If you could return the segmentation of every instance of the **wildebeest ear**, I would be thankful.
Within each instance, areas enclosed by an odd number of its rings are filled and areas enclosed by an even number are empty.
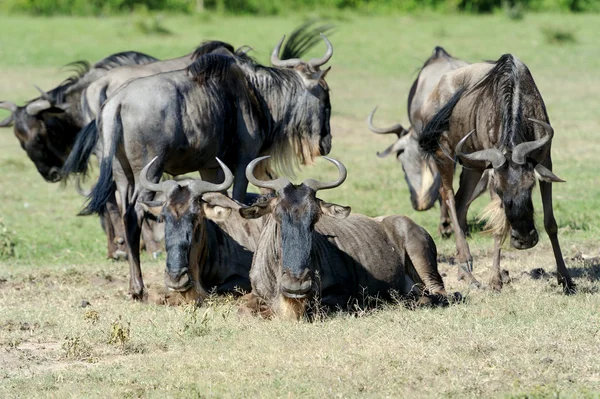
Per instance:
[[[472,203],[475,199],[481,195],[487,189],[491,175],[493,174],[493,169],[486,169],[483,173],[473,192],[468,204]]]
[[[566,181],[553,174],[549,169],[548,169],[540,164],[537,164],[534,169],[534,171],[535,175],[538,180],[551,183],[564,182]]]
[[[247,207],[243,207],[239,209],[239,212],[242,217],[246,219],[255,219],[263,216],[267,214],[271,213],[274,202],[277,198],[273,198],[270,200],[265,202],[261,202]]]
[[[209,219],[217,222],[226,220],[231,214],[232,208],[220,206],[221,205],[212,205],[208,203],[204,202],[202,205],[205,215]]]
[[[146,215],[153,220],[157,221],[161,221],[161,215],[164,204],[164,202],[156,201],[149,201],[145,202],[139,201],[140,205]]]
[[[338,219],[344,219],[348,217],[351,211],[351,207],[347,206],[343,206],[322,201],[320,201],[320,206],[321,210],[324,215]]]

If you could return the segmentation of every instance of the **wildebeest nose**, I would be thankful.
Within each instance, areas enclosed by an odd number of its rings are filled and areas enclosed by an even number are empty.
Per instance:
[[[166,272],[166,273],[175,281],[179,280],[188,270],[187,268],[176,269],[172,270],[168,268],[167,267]]]
[[[309,274],[309,270],[305,269],[302,273],[298,274],[294,273],[290,271],[284,271],[280,282],[281,286],[281,290],[284,295],[291,298],[304,298],[312,286],[312,280]]]
[[[60,173],[60,169],[52,166],[48,174],[48,180],[52,182],[57,182],[59,181],[61,176]]]

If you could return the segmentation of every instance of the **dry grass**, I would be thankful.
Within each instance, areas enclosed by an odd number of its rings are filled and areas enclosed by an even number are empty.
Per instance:
[[[580,292],[564,297],[554,278],[533,269],[555,270],[551,247],[543,233],[537,247],[527,251],[506,250],[501,264],[513,278],[500,294],[485,290],[471,291],[456,280],[456,269],[451,263],[455,245],[434,235],[442,261],[441,266],[448,289],[462,292],[467,300],[444,309],[411,310],[395,303],[374,311],[360,310],[353,314],[334,314],[311,323],[295,323],[238,317],[235,299],[210,297],[201,308],[160,306],[136,303],[127,299],[127,264],[104,261],[104,240],[96,219],[75,217],[82,201],[73,191],[43,182],[9,130],[0,135],[0,215],[14,251],[0,262],[0,397],[547,397],[598,397],[600,393],[600,260],[574,254],[599,255],[600,188],[595,167],[600,146],[596,138],[600,125],[597,96],[599,59],[595,37],[597,18],[582,16],[528,16],[524,24],[507,21],[502,17],[427,17],[352,18],[338,22],[340,28],[332,40],[336,47],[335,64],[327,80],[332,87],[334,152],[349,168],[349,179],[341,188],[322,193],[325,200],[353,206],[353,211],[374,215],[398,213],[409,215],[433,233],[437,226],[437,210],[419,214],[412,211],[400,167],[392,160],[378,160],[374,154],[392,139],[368,134],[364,120],[374,105],[380,103],[381,123],[406,120],[404,104],[414,71],[437,43],[471,61],[494,58],[507,51],[514,52],[529,65],[545,97],[556,133],[553,151],[556,173],[570,182],[555,188],[555,206],[564,252]],[[167,37],[145,36],[129,31],[124,20],[0,18],[8,33],[0,50],[0,96],[20,101],[35,95],[31,82],[49,88],[63,77],[55,73],[57,66],[79,58],[97,59],[112,52],[133,48],[163,57],[183,54],[202,39],[216,37],[257,47],[259,59],[266,60],[273,43],[299,19],[216,18],[200,22],[182,18],[165,18],[164,25],[175,34]],[[538,28],[550,22],[578,25],[578,42],[555,48],[544,43]],[[488,282],[492,244],[490,237],[475,234],[471,241],[477,279]],[[145,255],[142,260],[145,279],[152,289],[160,287],[164,259],[155,262]],[[328,178],[335,170],[318,160],[317,167],[300,174]],[[487,201],[480,198],[473,209],[481,210]],[[184,33],[180,26],[194,26]]]

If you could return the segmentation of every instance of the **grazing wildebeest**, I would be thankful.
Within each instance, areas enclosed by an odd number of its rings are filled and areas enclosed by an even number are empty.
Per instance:
[[[513,55],[505,54],[495,62],[474,64],[445,74],[422,108],[427,123],[419,138],[419,144],[425,153],[433,155],[442,178],[442,198],[448,204],[454,228],[459,262],[463,263],[458,276],[476,282],[472,275],[472,258],[464,234],[457,220],[457,212],[467,212],[456,208],[452,186],[454,155],[458,156],[464,167],[479,174],[481,178],[472,195],[476,196],[490,184],[494,210],[490,210],[491,230],[494,236],[494,275],[490,285],[495,289],[501,289],[500,251],[503,240],[510,233],[512,246],[518,249],[526,249],[535,246],[538,241],[538,235],[534,222],[534,210],[531,196],[535,183],[539,179],[544,215],[544,225],[551,241],[557,265],[557,277],[566,292],[572,292],[574,286],[563,259],[557,236],[557,227],[552,208],[552,182],[563,181],[552,173],[551,148],[553,133],[542,97],[528,68]]]
[[[119,66],[142,64],[157,61],[157,59],[139,52],[128,51],[111,55],[90,66],[86,61],[78,61],[67,65],[75,69],[76,74],[68,78],[55,88],[47,92],[40,90],[41,96],[30,101],[22,107],[10,102],[0,102],[0,108],[11,110],[11,115],[0,123],[0,127],[8,127],[14,124],[14,132],[21,145],[44,179],[49,182],[58,182],[61,177],[60,171],[72,148],[76,135],[84,125],[80,105],[81,94],[88,85]],[[106,211],[101,215],[101,221],[107,236],[107,258],[118,258],[124,253],[124,233],[120,222],[116,224],[112,223],[118,213],[114,195],[107,203]],[[160,244],[147,240],[148,247],[151,252],[157,252],[160,248]]]
[[[139,182],[141,186],[150,191],[164,194],[164,201],[153,201],[142,203],[145,212],[165,223],[165,241],[167,253],[166,267],[164,278],[167,288],[173,291],[185,292],[187,299],[204,299],[212,289],[219,293],[233,293],[250,290],[249,272],[260,231],[262,221],[243,219],[239,214],[240,204],[219,192],[228,189],[233,183],[233,174],[223,163],[217,160],[225,173],[224,183],[218,184],[211,183],[200,180],[170,180],[154,183],[147,178],[148,173],[156,157],[140,172]]]
[[[50,182],[56,182],[60,180],[60,169],[68,155],[76,135],[84,125],[81,121],[79,102],[82,92],[90,83],[104,75],[110,70],[119,66],[152,62],[157,59],[141,53],[130,51],[114,54],[99,61],[91,67],[86,61],[78,61],[67,65],[75,68],[76,74],[63,82],[55,88],[47,92],[41,91],[41,96],[30,101],[24,106],[18,106],[11,102],[0,102],[0,108],[7,109],[12,113],[0,123],[0,127],[8,127],[14,125],[14,133],[43,178]]]
[[[429,210],[439,198],[441,180],[434,161],[423,156],[418,145],[418,134],[423,128],[423,117],[421,111],[424,102],[445,73],[469,65],[468,62],[453,57],[442,48],[438,46],[434,50],[429,59],[425,62],[409,92],[407,104],[409,119],[411,125],[408,130],[399,124],[385,128],[378,128],[373,125],[373,117],[377,107],[370,114],[367,121],[370,130],[375,133],[382,134],[395,133],[399,138],[384,151],[376,154],[382,158],[394,153],[401,163],[409,189],[413,208],[418,211]],[[439,231],[443,237],[449,236],[452,231],[447,206],[440,201],[441,213]],[[467,177],[468,171],[461,175],[461,182]],[[456,198],[462,198],[461,191]],[[466,215],[463,222],[466,229]]]
[[[137,203],[152,199],[153,194],[139,185],[139,171],[155,156],[159,157],[149,170],[151,181],[158,181],[163,172],[177,175],[200,170],[204,180],[213,182],[218,181],[217,156],[235,170],[236,179],[233,190],[233,199],[244,201],[247,185],[244,170],[251,160],[262,153],[274,153],[276,162],[284,167],[300,163],[311,163],[314,157],[327,154],[331,148],[329,91],[324,79],[328,70],[319,70],[333,56],[333,45],[323,36],[327,49],[325,56],[305,62],[300,59],[280,60],[278,56],[283,40],[274,49],[271,60],[275,67],[265,67],[254,62],[248,57],[209,54],[199,58],[185,70],[169,72],[130,81],[106,101],[95,123],[95,139],[90,141],[91,148],[101,136],[102,149],[100,175],[83,215],[102,211],[115,180],[122,202],[122,213],[131,272],[130,291],[134,298],[143,299],[143,285],[139,261],[140,226],[144,212]]]
[[[316,197],[317,191],[339,187],[346,178],[346,170],[341,162],[325,157],[337,166],[340,175],[336,181],[327,183],[309,179],[296,186],[285,178],[268,181],[260,181],[252,174],[256,164],[269,156],[264,156],[252,161],[247,168],[247,177],[253,185],[274,189],[278,195],[239,210],[242,216],[250,219],[266,216],[250,272],[252,295],[266,302],[273,313],[286,317],[299,318],[304,314],[307,305],[312,297],[318,297],[322,305],[328,308],[345,308],[352,305],[352,301],[369,296],[389,299],[392,291],[403,295],[415,291],[419,293],[425,292],[435,296],[446,296],[443,280],[437,270],[436,247],[430,235],[422,228],[406,217],[396,216],[373,218],[358,214],[350,214],[350,207],[328,203]]]

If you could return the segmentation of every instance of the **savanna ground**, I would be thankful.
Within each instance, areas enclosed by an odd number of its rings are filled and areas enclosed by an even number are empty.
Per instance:
[[[512,21],[503,16],[422,16],[364,17],[346,14],[334,20],[338,31],[330,38],[336,48],[328,80],[332,91],[334,148],[331,155],[348,165],[349,179],[338,189],[321,193],[322,198],[370,215],[404,213],[426,227],[436,240],[447,287],[461,291],[467,300],[448,308],[412,310],[393,304],[379,310],[333,315],[321,321],[295,323],[238,318],[234,299],[213,298],[198,309],[189,306],[167,307],[132,302],[127,298],[127,264],[105,260],[105,242],[96,217],[75,217],[83,201],[72,188],[43,182],[9,128],[0,135],[0,206],[2,259],[0,263],[0,397],[282,397],[598,397],[600,393],[600,262],[579,257],[599,254],[600,180],[598,176],[600,59],[598,48],[598,15],[527,15],[523,21]],[[532,279],[527,272],[540,267],[551,273],[555,267],[550,244],[544,232],[537,247],[527,251],[505,250],[502,263],[514,279],[500,294],[484,290],[471,291],[456,279],[456,268],[447,262],[454,254],[453,240],[443,241],[437,234],[438,208],[421,214],[412,210],[400,165],[393,159],[378,159],[374,154],[392,142],[392,137],[379,137],[366,130],[365,117],[378,104],[377,123],[406,122],[406,96],[416,73],[435,45],[442,45],[454,55],[473,62],[513,52],[529,66],[544,97],[556,132],[553,148],[556,173],[569,183],[555,185],[555,208],[563,251],[580,291],[574,296],[564,296],[553,278]],[[68,75],[58,67],[79,58],[94,61],[117,51],[136,49],[163,59],[183,55],[204,39],[214,38],[254,46],[256,57],[265,63],[276,40],[302,22],[302,18],[165,17],[162,24],[172,35],[141,34],[134,17],[90,19],[0,16],[0,99],[22,102],[37,95],[32,83],[50,89]],[[491,261],[492,239],[476,232],[470,241],[475,260],[475,276],[486,282]],[[145,254],[142,260],[147,284],[159,285],[165,257],[156,261]],[[334,169],[322,160],[301,176],[334,177]],[[538,189],[534,191],[539,227],[543,230]],[[570,38],[548,40],[556,30],[565,30]],[[471,218],[486,204],[487,197],[474,203]]]

